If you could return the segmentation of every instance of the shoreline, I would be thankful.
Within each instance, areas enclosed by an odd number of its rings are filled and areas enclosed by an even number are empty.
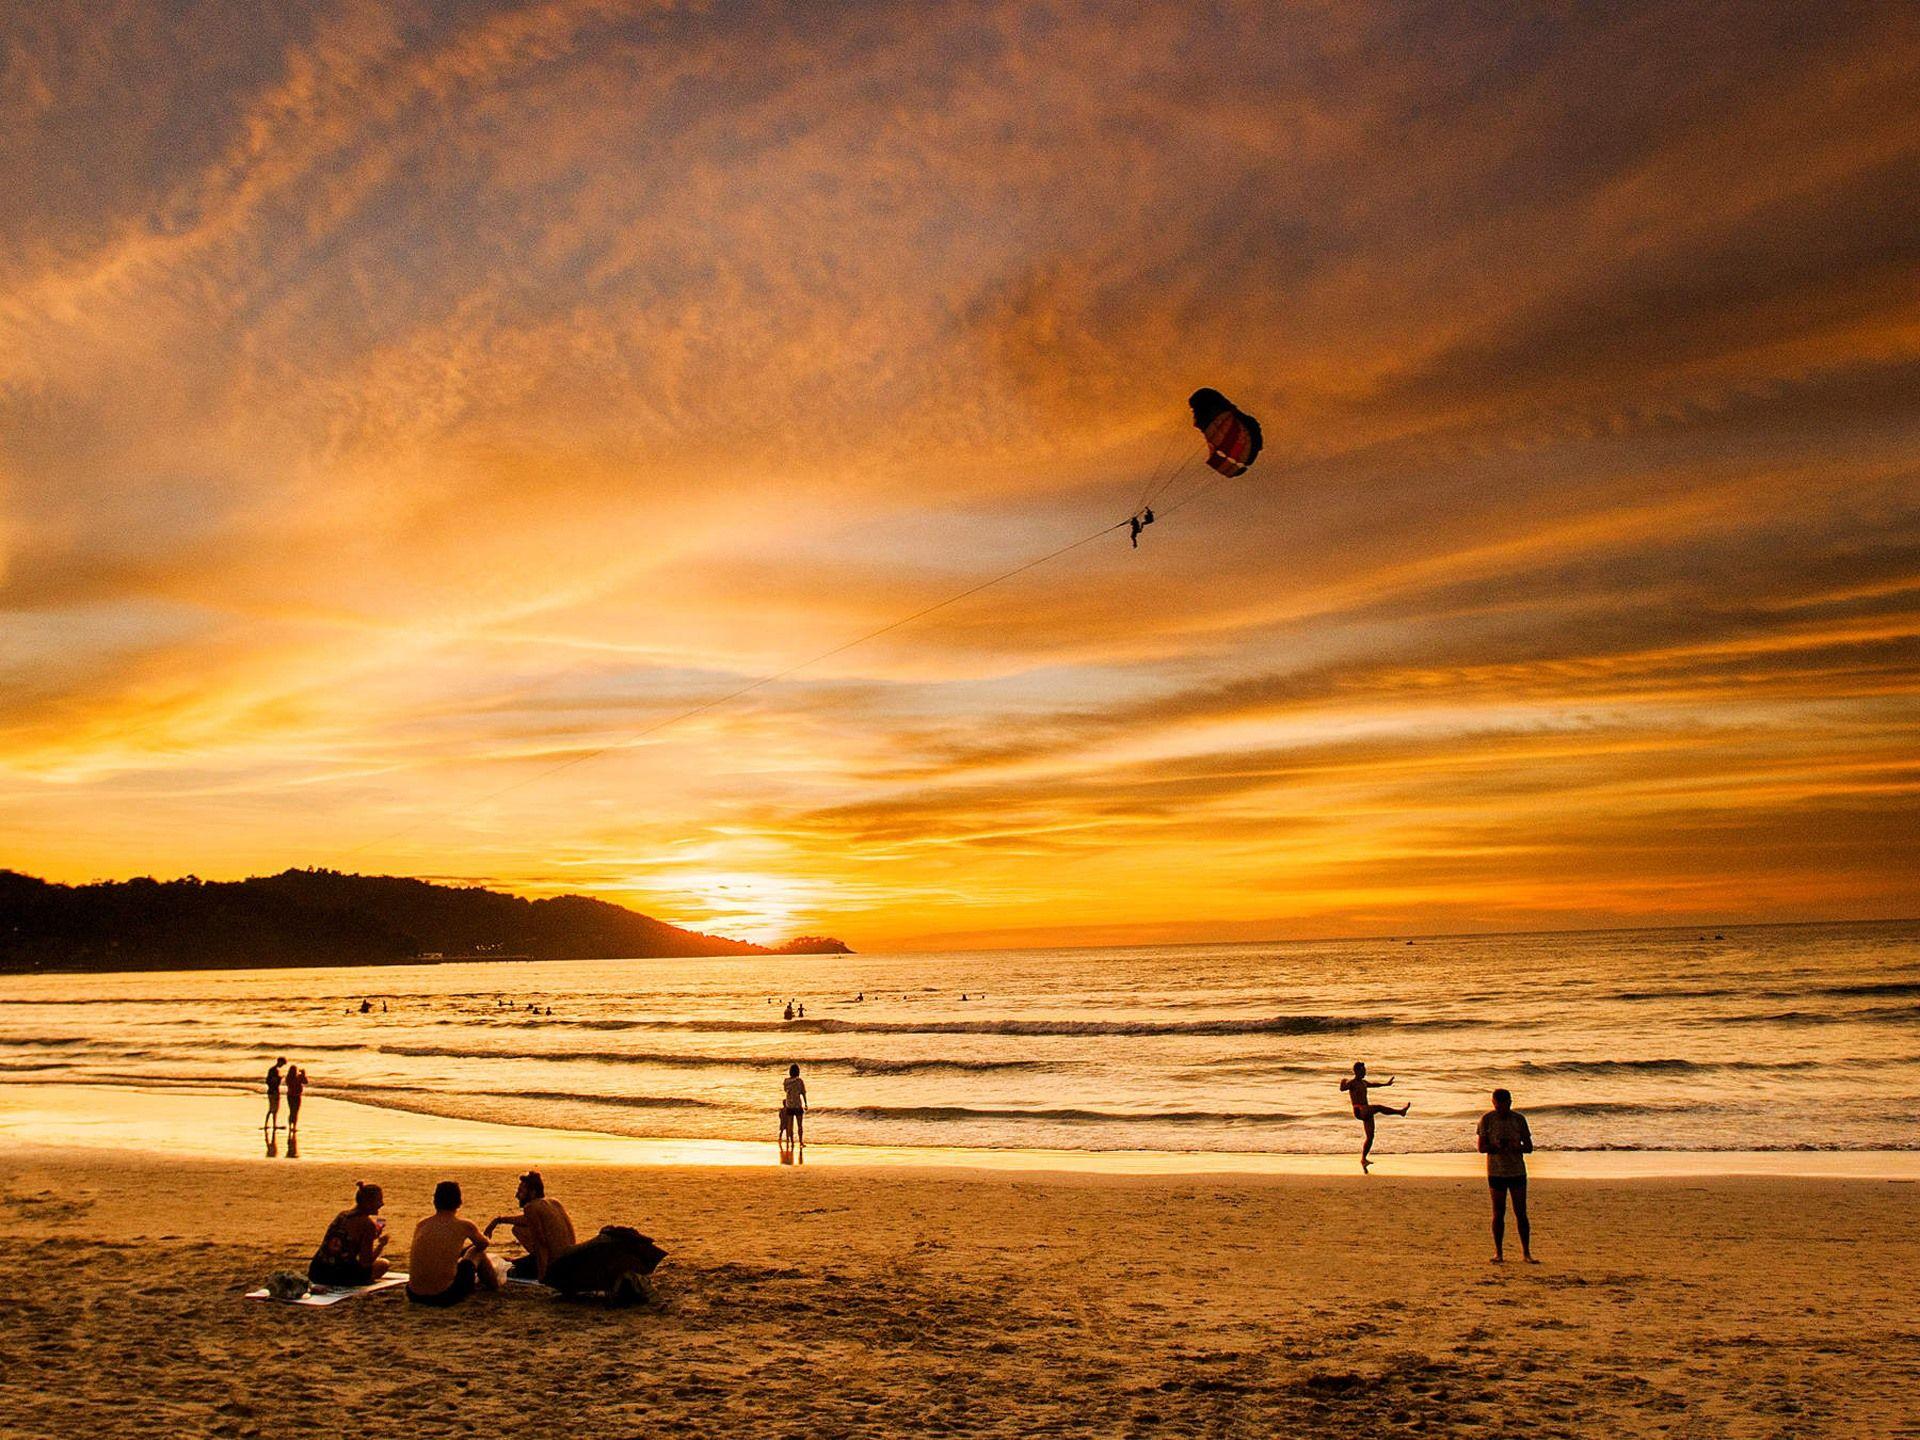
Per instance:
[[[306,1101],[304,1128],[290,1154],[284,1120],[269,1151],[260,1097],[234,1089],[80,1084],[0,1084],[0,1153],[26,1155],[112,1152],[181,1161],[305,1161],[316,1164],[516,1164],[521,1163],[618,1168],[784,1168],[771,1134],[766,1141],[628,1136],[582,1130],[543,1128],[458,1118],[313,1095]],[[1375,1152],[1372,1176],[1362,1176],[1355,1154],[1193,1151],[1113,1151],[849,1145],[824,1142],[807,1145],[803,1165],[896,1171],[953,1171],[1130,1176],[1480,1179],[1482,1158],[1471,1152]],[[1562,1151],[1542,1150],[1529,1159],[1533,1176],[1550,1181],[1755,1178],[1920,1182],[1920,1151]]]

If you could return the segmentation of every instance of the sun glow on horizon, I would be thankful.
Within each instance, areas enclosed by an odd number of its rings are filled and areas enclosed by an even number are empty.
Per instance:
[[[1381,0],[1327,14],[1254,5],[932,7],[905,28],[882,12],[747,5],[719,13],[373,1],[125,20],[73,3],[41,5],[1,49],[0,373],[0,864],[63,881],[152,873],[231,878],[299,865],[477,877],[524,894],[592,893],[694,928],[767,942],[824,931],[862,948],[1355,934],[1920,914],[1920,295],[1920,150],[1905,119],[1920,83],[1920,19],[1898,6],[1826,15],[1818,31],[1764,7],[1728,46],[1725,19],[1687,6],[1523,14],[1473,25]],[[1262,418],[1268,449],[1249,476],[1194,496],[1130,548],[1123,533],[667,729],[653,727],[1119,519],[1195,437],[1182,402],[1210,383]],[[1239,57],[1234,87],[1206,79],[1223,48]]]

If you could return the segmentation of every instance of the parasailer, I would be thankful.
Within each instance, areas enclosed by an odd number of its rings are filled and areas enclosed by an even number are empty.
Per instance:
[[[1130,537],[1133,548],[1138,548],[1140,534],[1145,527],[1154,523],[1155,517],[1152,509],[1149,505],[1141,512],[1137,513],[1130,518]]]
[[[1258,421],[1235,406],[1220,392],[1211,388],[1200,388],[1189,397],[1194,424],[1205,436],[1209,449],[1207,464],[1221,475],[1231,478],[1244,474],[1258,458],[1263,445],[1262,431]]]

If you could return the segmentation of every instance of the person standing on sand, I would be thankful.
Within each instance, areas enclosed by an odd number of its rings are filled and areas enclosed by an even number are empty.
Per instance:
[[[1513,1109],[1511,1093],[1503,1088],[1492,1091],[1493,1109],[1482,1116],[1477,1126],[1477,1149],[1487,1157],[1487,1172],[1492,1204],[1493,1263],[1503,1263],[1506,1207],[1510,1195],[1525,1262],[1538,1263],[1531,1254],[1525,1157],[1534,1147],[1526,1117]]]
[[[266,1127],[270,1129],[277,1128],[282,1081],[281,1070],[287,1063],[285,1057],[279,1057],[266,1073],[265,1080],[267,1100]]]
[[[1339,1088],[1350,1095],[1354,1115],[1362,1122],[1365,1137],[1361,1157],[1363,1170],[1370,1168],[1370,1152],[1375,1142],[1375,1117],[1381,1114],[1404,1116],[1410,1108],[1410,1104],[1395,1108],[1387,1105],[1369,1103],[1369,1089],[1375,1086],[1385,1088],[1393,1085],[1393,1078],[1380,1082],[1368,1081],[1364,1062],[1355,1061],[1351,1077],[1341,1080]]]
[[[297,1065],[289,1067],[286,1078],[286,1090],[288,1105],[288,1126],[290,1130],[297,1127],[303,1094],[307,1084],[307,1075],[303,1068]]]
[[[457,1214],[464,1200],[459,1184],[449,1180],[436,1185],[433,1200],[435,1213],[418,1223],[410,1247],[407,1295],[411,1302],[443,1308],[458,1304],[479,1288],[498,1292],[502,1283],[487,1252],[488,1240],[477,1226]]]
[[[782,1141],[804,1144],[804,1116],[807,1106],[807,1093],[804,1081],[800,1076],[800,1068],[797,1063],[790,1065],[788,1076],[784,1082],[784,1097],[780,1115],[780,1137]]]
[[[536,1169],[520,1177],[515,1200],[521,1207],[520,1213],[497,1216],[484,1227],[484,1233],[490,1240],[496,1227],[506,1223],[526,1254],[508,1266],[507,1278],[545,1282],[548,1267],[557,1256],[573,1248],[577,1242],[571,1219],[559,1201],[547,1196],[543,1178]]]

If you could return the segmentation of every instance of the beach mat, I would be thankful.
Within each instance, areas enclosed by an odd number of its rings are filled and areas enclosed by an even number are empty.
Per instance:
[[[369,1285],[349,1287],[316,1286],[307,1294],[289,1301],[277,1301],[264,1287],[246,1293],[247,1299],[309,1307],[327,1307],[358,1296],[369,1295],[405,1284],[409,1278],[406,1273],[390,1273]]]

